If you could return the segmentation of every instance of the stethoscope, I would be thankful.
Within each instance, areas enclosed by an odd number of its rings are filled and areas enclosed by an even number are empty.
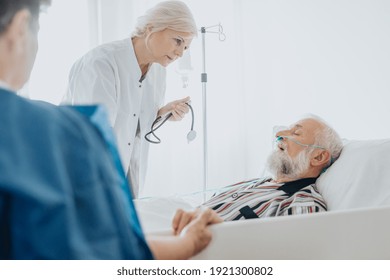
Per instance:
[[[173,114],[169,112],[163,119],[162,116],[158,116],[154,121],[151,126],[151,130],[144,136],[147,141],[154,144],[158,144],[162,142],[161,141],[159,137],[155,134],[155,131],[161,127]],[[189,108],[191,112],[192,119],[191,124],[191,129],[187,135],[187,137],[188,143],[196,138],[196,131],[193,130],[194,126],[194,112],[192,107],[189,103],[185,103]],[[154,140],[150,139],[150,135],[152,135],[158,140]]]

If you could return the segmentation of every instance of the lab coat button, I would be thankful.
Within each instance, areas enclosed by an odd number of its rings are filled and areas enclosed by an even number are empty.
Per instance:
[[[132,144],[129,142],[128,145],[129,146]]]
[[[139,84],[139,88],[143,87],[141,86],[143,85]]]
[[[135,117],[136,115],[134,112],[133,116]]]

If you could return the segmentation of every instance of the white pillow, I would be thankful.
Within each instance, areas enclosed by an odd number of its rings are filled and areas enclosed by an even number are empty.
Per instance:
[[[317,185],[318,189],[323,196],[328,206],[328,210],[337,210],[380,206],[385,205],[390,205],[390,139],[385,139],[381,140],[374,140],[352,141],[346,143],[339,158],[317,181]]]

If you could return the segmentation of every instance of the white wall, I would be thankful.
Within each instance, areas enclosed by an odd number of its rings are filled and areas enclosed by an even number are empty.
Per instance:
[[[196,19],[198,26],[209,26],[222,22],[227,38],[225,42],[220,42],[215,34],[206,34],[206,64],[209,81],[207,85],[209,165],[209,187],[225,185],[261,175],[272,143],[272,127],[276,124],[290,124],[306,113],[318,114],[337,129],[343,138],[358,139],[389,138],[390,132],[387,122],[390,117],[389,103],[390,81],[390,2],[382,0],[330,0],[324,1],[302,0],[186,0]],[[149,172],[143,196],[167,195],[202,190],[202,90],[200,80],[201,66],[201,34],[191,45],[191,54],[193,70],[190,74],[190,85],[187,89],[182,88],[176,65],[168,66],[167,102],[190,94],[196,115],[195,126],[199,137],[188,145],[185,138],[190,125],[190,117],[178,123],[170,122],[158,132],[162,140],[162,144],[151,147]],[[45,94],[53,92],[52,88],[46,88],[48,81],[41,64],[43,60],[49,61],[45,67],[58,78],[58,89],[55,95],[61,96],[67,70],[53,71],[57,69],[67,69],[76,57],[98,43],[124,38],[131,33],[137,16],[159,1],[123,0],[89,0],[85,5],[83,1],[76,1],[80,7],[73,3],[73,14],[69,11],[61,29],[51,35],[43,42],[37,60],[37,73],[32,76],[31,82]],[[55,5],[65,5],[64,1],[56,0],[48,15],[61,16]],[[43,96],[39,98],[56,103],[57,98]],[[43,17],[41,33],[47,28]],[[73,54],[66,59],[62,58],[67,54]],[[68,21],[71,13],[73,21]]]
[[[206,44],[209,81],[208,85],[209,163],[209,186],[218,186],[261,175],[264,170],[264,164],[272,145],[272,127],[276,124],[290,124],[306,113],[318,114],[336,128],[344,138],[365,139],[390,137],[390,132],[384,121],[390,118],[389,101],[390,82],[388,78],[390,70],[390,3],[386,1],[310,1],[268,1],[245,0],[241,1],[211,1],[197,5],[198,1],[186,1],[192,9],[199,26],[222,22],[228,39],[223,43],[208,35]],[[197,156],[188,156],[192,151],[184,152],[185,161],[178,156],[170,155],[175,149],[152,148],[148,193],[163,193],[166,188],[171,189],[200,189],[201,168],[194,168],[194,160],[199,166],[202,162],[201,151],[196,149]],[[200,37],[192,45],[192,56],[197,74],[201,71],[200,62]],[[167,169],[163,159],[178,163],[171,166],[168,174],[164,173]],[[161,190],[155,187],[162,181],[170,183]],[[197,100],[201,91],[200,85],[192,98]],[[168,178],[180,178],[179,183]]]
[[[258,176],[263,173],[265,160],[272,146],[272,127],[276,124],[290,124],[306,113],[313,113],[322,117],[337,129],[344,138],[365,139],[390,137],[390,131],[386,123],[390,116],[388,106],[390,99],[390,1],[339,0],[327,1],[297,0],[270,1],[245,0],[241,1],[186,1],[193,11],[199,26],[222,22],[228,39],[222,44],[210,35],[206,36],[207,64],[209,79],[208,87],[209,163],[209,183],[211,187],[229,184],[240,180]],[[187,149],[182,145],[170,143],[170,149],[163,147],[153,147],[147,190],[149,194],[161,194],[172,189],[179,191],[200,189],[201,163],[201,143],[194,149]],[[201,72],[200,59],[200,37],[192,45],[192,57],[197,76]],[[195,79],[199,84],[192,97],[198,101],[198,112],[200,103],[200,83]],[[168,133],[164,141],[173,141]],[[174,162],[171,166],[163,162]],[[184,137],[183,132],[176,137]]]
[[[298,1],[242,1],[244,20],[245,56],[244,63],[246,71],[245,79],[246,89],[246,115],[248,136],[246,140],[248,147],[247,156],[249,177],[256,173],[257,167],[263,162],[256,151],[261,151],[266,143],[259,142],[258,139],[266,139],[272,123],[289,123],[294,119],[307,112],[318,114],[330,123],[338,130],[342,137],[360,139],[381,138],[390,137],[390,130],[386,123],[390,116],[389,104],[390,81],[390,1],[354,1],[342,0],[320,1],[300,0]]]
[[[94,12],[90,4],[96,2],[95,0],[70,0],[64,1],[54,0],[51,6],[46,13],[41,14],[40,18],[39,45],[39,49],[29,83],[26,86],[23,93],[33,99],[44,100],[56,104],[60,102],[66,90],[68,74],[73,62],[83,54],[98,43],[96,32],[97,32]]]
[[[241,123],[244,110],[244,99],[242,87],[244,74],[240,60],[240,29],[235,28],[239,19],[236,1],[196,1],[186,1],[195,16],[198,26],[211,26],[222,22],[228,38],[223,42],[219,42],[217,34],[206,33],[206,71],[208,75],[207,89],[208,141],[208,184],[210,188],[227,185],[242,179],[246,176],[245,139],[245,126]],[[198,135],[195,141],[187,145],[186,138],[190,124],[190,118],[184,119],[185,124],[171,123],[166,128],[162,128],[160,133],[163,140],[162,144],[151,147],[149,171],[144,195],[163,195],[175,193],[188,193],[202,190],[203,182],[203,143],[202,110],[202,86],[200,80],[200,74],[202,70],[202,64],[201,33],[191,44],[191,53],[192,65],[194,69],[190,76],[190,83],[187,89],[182,89],[179,78],[175,72],[176,66],[172,65],[169,69],[167,96],[167,101],[190,95],[196,116],[195,127]]]

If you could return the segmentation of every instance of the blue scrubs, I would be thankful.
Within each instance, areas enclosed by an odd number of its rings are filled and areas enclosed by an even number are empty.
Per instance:
[[[43,102],[26,100],[7,90],[0,89],[0,259],[151,259],[152,255],[145,241],[131,198],[127,184],[113,140],[113,135],[106,120],[102,118],[101,109],[97,107],[86,107],[78,108],[79,112],[69,107],[59,107]]]

